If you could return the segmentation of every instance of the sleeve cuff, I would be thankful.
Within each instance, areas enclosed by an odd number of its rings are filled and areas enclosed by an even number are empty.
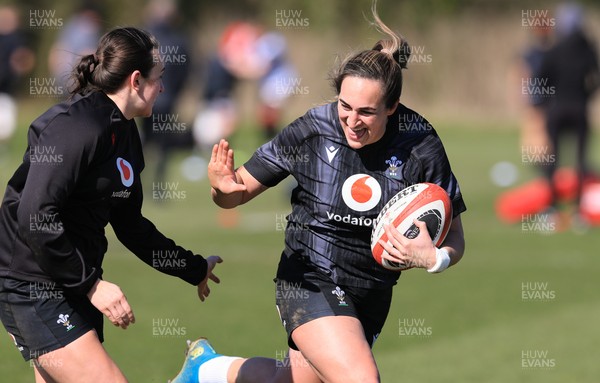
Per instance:
[[[87,294],[93,286],[100,276],[97,268],[92,268],[87,277],[80,282],[76,284],[63,284],[63,288],[74,295],[83,296]]]
[[[201,255],[195,255],[188,258],[189,263],[186,268],[179,276],[179,278],[195,286],[199,284],[206,276],[208,267],[207,262]]]

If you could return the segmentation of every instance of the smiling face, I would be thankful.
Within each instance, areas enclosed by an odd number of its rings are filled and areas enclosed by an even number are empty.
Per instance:
[[[395,111],[395,107],[389,110],[385,106],[381,82],[375,80],[358,77],[348,76],[342,82],[338,99],[338,109],[339,119],[349,146],[355,149],[359,149],[365,146],[376,142],[382,138],[384,134],[388,117]]]

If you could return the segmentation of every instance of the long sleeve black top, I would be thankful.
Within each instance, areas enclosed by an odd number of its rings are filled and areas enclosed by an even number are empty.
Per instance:
[[[27,150],[21,164],[8,183],[0,211],[0,276],[35,282],[42,281],[53,282],[71,293],[81,295],[86,294],[98,278],[102,277],[102,262],[107,249],[105,226],[110,223],[117,237],[130,251],[147,264],[164,273],[177,276],[195,286],[206,277],[207,267],[206,260],[179,246],[161,233],[141,212],[143,196],[140,174],[144,167],[143,153],[138,131],[134,120],[127,120],[109,97],[98,91],[55,105],[34,121],[29,128]]]

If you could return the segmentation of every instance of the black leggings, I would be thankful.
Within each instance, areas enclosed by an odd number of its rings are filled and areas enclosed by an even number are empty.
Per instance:
[[[578,183],[576,198],[577,207],[579,205],[581,198],[583,182],[588,170],[587,165],[587,154],[589,134],[589,123],[587,115],[587,108],[583,105],[565,105],[558,107],[551,107],[546,110],[546,126],[548,137],[554,156],[554,160],[545,165],[545,174],[551,186],[552,180],[558,166],[560,141],[567,132],[576,135],[576,164]],[[557,202],[557,193],[554,187],[552,189],[552,206],[555,206]]]

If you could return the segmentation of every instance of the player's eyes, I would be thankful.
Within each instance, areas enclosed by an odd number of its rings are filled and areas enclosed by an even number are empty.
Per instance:
[[[375,114],[375,111],[368,109],[369,110],[362,109],[358,109],[358,113],[361,115],[366,116],[371,116]],[[351,111],[352,110],[351,106],[343,102],[340,102],[340,106],[341,105],[343,110],[347,111]]]
[[[341,104],[343,109],[347,111],[352,109],[350,107],[348,104],[342,103]]]

